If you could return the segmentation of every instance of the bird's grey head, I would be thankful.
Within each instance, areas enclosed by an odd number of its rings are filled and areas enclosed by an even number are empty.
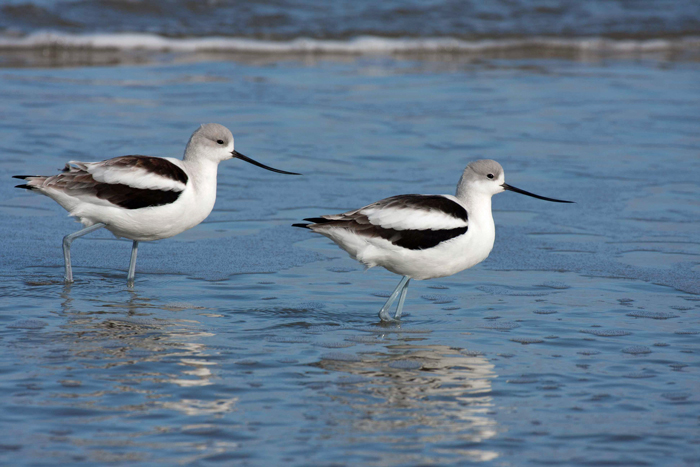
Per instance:
[[[489,198],[495,194],[506,191],[511,191],[535,198],[553,202],[564,203],[573,203],[568,201],[545,197],[515,187],[505,183],[503,168],[499,163],[493,160],[478,160],[468,164],[463,173],[457,188],[456,196],[460,199],[467,200],[485,196]]]
[[[288,172],[273,168],[258,162],[234,150],[234,139],[231,132],[227,128],[222,125],[214,123],[202,124],[192,135],[188,143],[185,151],[184,160],[188,161],[195,160],[209,160],[218,163],[224,160],[235,158],[240,159],[267,170],[279,173],[295,175],[301,175],[297,173]]]
[[[491,196],[504,191],[503,185],[504,181],[504,170],[500,164],[493,160],[486,159],[474,161],[468,164],[463,173],[457,188],[457,197],[471,197],[481,195]]]
[[[186,147],[184,159],[189,160],[197,158],[203,158],[211,160],[217,163],[232,158],[234,149],[234,139],[232,134],[229,129],[222,125],[215,123],[207,123],[200,126],[192,135]]]

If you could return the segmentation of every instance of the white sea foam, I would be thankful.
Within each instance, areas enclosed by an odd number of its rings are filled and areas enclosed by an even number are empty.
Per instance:
[[[322,40],[306,38],[299,38],[287,41],[278,41],[228,37],[178,38],[169,38],[153,34],[111,34],[77,35],[43,32],[21,37],[0,36],[0,49],[35,49],[54,48],[92,50],[136,50],[182,52],[188,53],[203,52],[272,54],[390,54],[413,53],[476,53],[531,49],[610,53],[639,53],[685,51],[700,51],[700,37],[687,37],[671,39],[618,40],[603,38],[568,38],[536,37],[517,39],[468,40],[456,38],[389,38],[365,36],[347,40]]]

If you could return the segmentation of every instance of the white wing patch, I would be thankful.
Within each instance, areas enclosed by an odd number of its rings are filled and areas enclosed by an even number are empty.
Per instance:
[[[386,229],[403,230],[447,230],[457,228],[467,227],[467,222],[443,212],[436,210],[421,209],[419,205],[409,207],[370,207],[362,209],[357,213],[366,215],[371,224],[379,226]]]
[[[69,163],[91,174],[95,181],[101,183],[126,185],[133,188],[181,192],[185,190],[186,185],[180,181],[171,179],[152,172],[140,167],[107,165],[102,162],[96,162],[88,163],[76,161],[70,161]],[[168,161],[180,166],[168,157]]]

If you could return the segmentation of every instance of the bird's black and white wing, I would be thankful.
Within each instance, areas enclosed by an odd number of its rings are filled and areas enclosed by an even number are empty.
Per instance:
[[[425,195],[409,194],[387,198],[359,209],[336,215],[327,215],[316,218],[305,219],[313,224],[296,224],[296,226],[305,227],[322,234],[331,229],[345,229],[360,237],[384,239],[399,247],[414,250],[421,250],[435,247],[441,243],[464,234],[468,229],[468,214],[465,208],[450,197],[442,195]]]
[[[38,176],[17,176],[28,181],[22,188],[35,189],[46,194],[57,191],[69,196],[82,199],[91,203],[116,206],[127,209],[135,209],[165,205],[175,202],[187,186],[188,176],[175,160],[137,155],[129,155],[98,162],[87,162],[70,161],[61,173],[50,177]]]

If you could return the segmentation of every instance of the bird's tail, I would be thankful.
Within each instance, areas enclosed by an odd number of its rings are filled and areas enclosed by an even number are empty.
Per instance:
[[[14,178],[28,181],[27,183],[22,185],[17,185],[14,187],[30,190],[34,190],[44,182],[48,177],[46,176],[22,175],[16,175],[12,177]]]
[[[292,224],[292,226],[296,227],[305,228],[311,230],[312,230],[310,226],[314,224],[321,224],[331,222],[331,220],[321,217],[317,217],[319,218],[305,218],[304,220],[310,223],[306,224],[300,223],[296,224]]]

